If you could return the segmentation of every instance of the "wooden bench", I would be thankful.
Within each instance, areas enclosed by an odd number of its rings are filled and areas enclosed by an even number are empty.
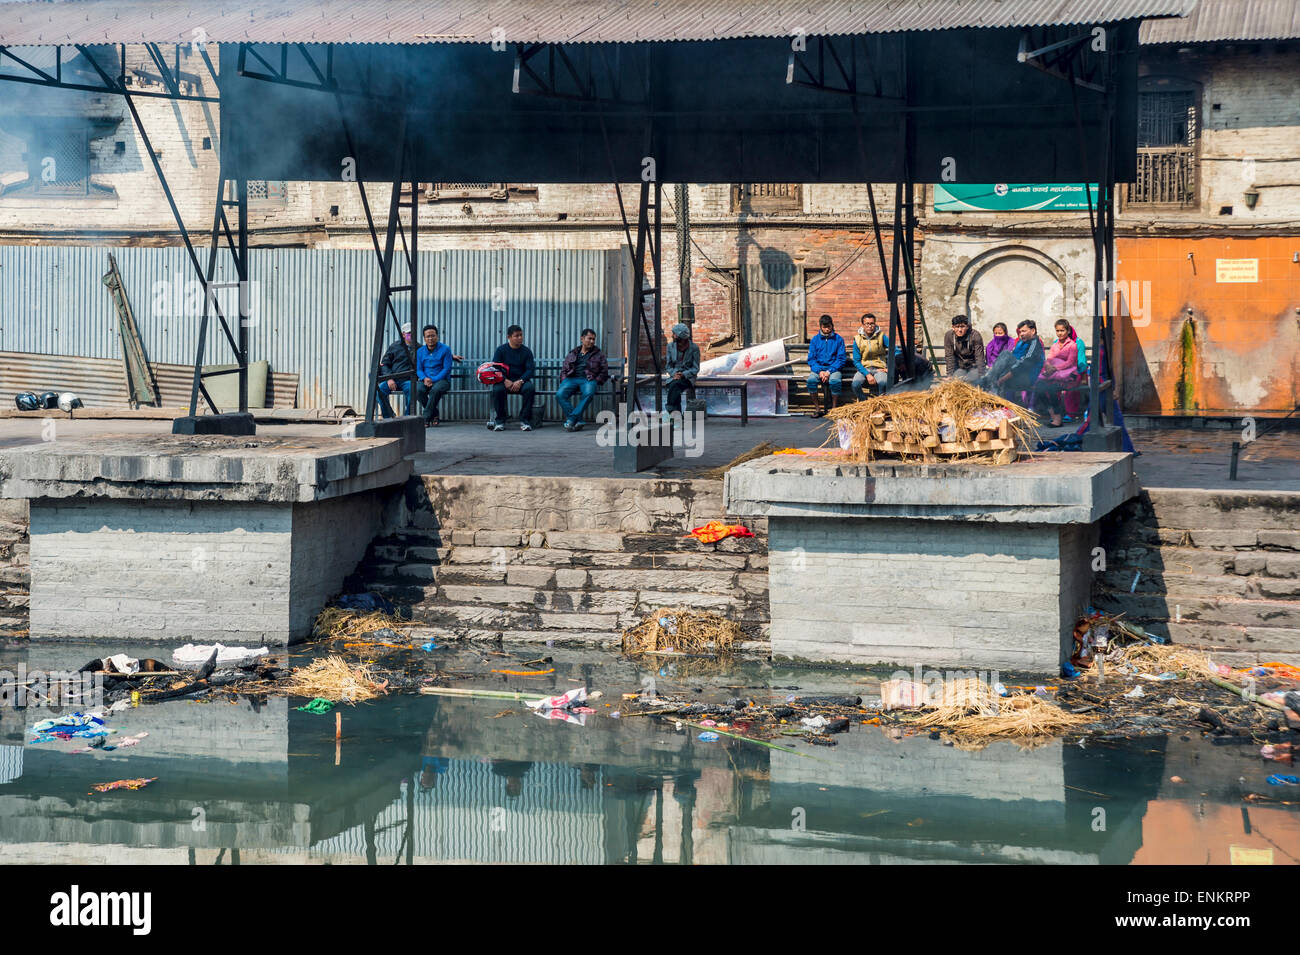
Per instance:
[[[535,398],[533,424],[538,427],[545,419],[548,404],[540,399],[549,398],[553,399],[561,380],[559,376],[562,366],[560,361],[540,361],[535,364],[534,378],[535,386]],[[472,395],[482,395],[488,406],[485,418],[491,414],[490,396],[491,388],[478,382],[475,373],[480,364],[491,359],[467,359],[454,365],[451,374],[452,386],[444,397]],[[610,379],[599,387],[589,407],[594,408],[598,399],[608,397],[616,405],[623,391],[623,374],[611,371]],[[559,421],[563,420],[557,404],[555,406],[556,415],[550,420]]]
[[[746,376],[719,376],[697,377],[687,391],[693,398],[696,389],[736,389],[740,391],[741,410],[740,419],[742,427],[748,424],[749,392],[749,385],[766,376],[756,375]],[[652,375],[639,379],[639,384],[655,381]],[[663,386],[668,387],[666,378]]]

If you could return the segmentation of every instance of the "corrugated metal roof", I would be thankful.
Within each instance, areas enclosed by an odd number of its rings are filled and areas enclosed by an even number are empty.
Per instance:
[[[455,0],[234,0],[220,4],[178,0],[66,0],[6,4],[0,31],[0,44],[21,45],[84,43],[191,42],[197,35],[217,43],[490,43],[499,29],[508,42],[633,42],[789,36],[798,29],[811,36],[1114,22],[1156,16],[1185,15],[1197,0],[836,0],[832,2],[775,3],[770,0]]]
[[[1146,21],[1140,28],[1140,41],[1144,44],[1290,39],[1300,37],[1300,0],[1201,0],[1187,18]]]

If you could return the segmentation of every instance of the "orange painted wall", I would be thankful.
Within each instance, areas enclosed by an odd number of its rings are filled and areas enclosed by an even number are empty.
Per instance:
[[[1116,273],[1121,296],[1130,302],[1127,315],[1120,318],[1117,327],[1121,404],[1126,412],[1157,414],[1287,413],[1300,401],[1297,371],[1300,360],[1300,264],[1291,260],[1300,250],[1300,235],[1282,238],[1119,238],[1116,243]],[[1216,281],[1217,259],[1258,259],[1258,282],[1230,283]],[[1191,308],[1196,352],[1191,363],[1184,362],[1183,327]],[[1180,402],[1179,379],[1185,379],[1185,400]]]
[[[1300,816],[1283,808],[1246,804],[1252,831],[1247,835],[1240,807],[1216,803],[1163,799],[1149,802],[1142,823],[1142,845],[1131,860],[1134,865],[1227,865],[1232,863],[1231,846],[1271,852],[1272,863],[1276,865],[1294,865],[1300,855]]]

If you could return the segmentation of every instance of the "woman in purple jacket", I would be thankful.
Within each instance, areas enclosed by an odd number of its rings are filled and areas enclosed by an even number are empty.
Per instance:
[[[1008,333],[1007,327],[1004,323],[998,322],[993,327],[993,335],[986,347],[986,366],[991,368],[997,357],[1004,351],[1013,346],[1013,339]]]

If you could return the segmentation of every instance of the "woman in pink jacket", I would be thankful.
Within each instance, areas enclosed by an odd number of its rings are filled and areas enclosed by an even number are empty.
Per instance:
[[[1051,413],[1051,426],[1062,425],[1063,407],[1063,391],[1078,381],[1076,334],[1070,324],[1065,319],[1059,319],[1055,324],[1056,339],[1050,347],[1035,389],[1035,411],[1045,407]]]

